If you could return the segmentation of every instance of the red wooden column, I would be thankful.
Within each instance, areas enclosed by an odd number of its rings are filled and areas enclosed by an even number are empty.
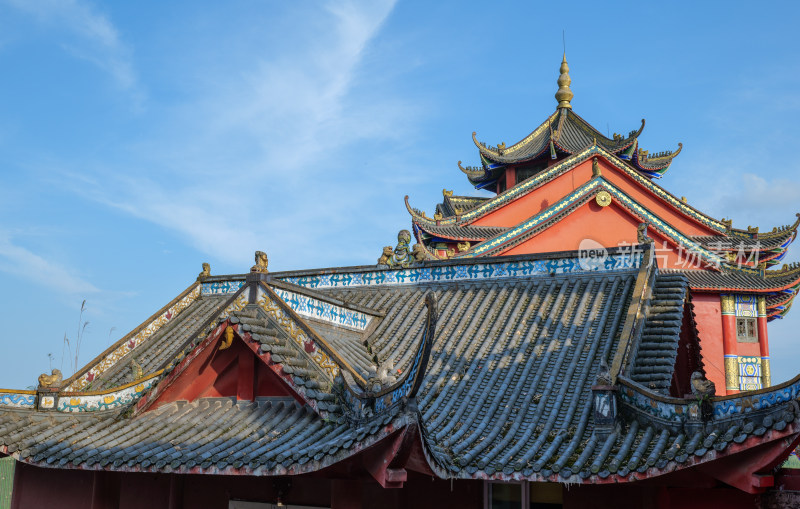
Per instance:
[[[728,294],[721,294],[721,311],[723,339],[723,347],[726,388],[726,394],[734,394],[739,392],[738,351],[736,327],[735,304],[735,300],[734,295]]]
[[[761,370],[762,388],[766,388],[771,386],[771,377],[769,353],[768,342],[766,305],[764,296],[757,296],[757,303],[758,315],[757,319],[758,339],[760,348],[761,362]]]
[[[516,174],[515,167],[511,166],[506,168],[505,173],[506,189],[510,189],[512,187],[516,184]]]

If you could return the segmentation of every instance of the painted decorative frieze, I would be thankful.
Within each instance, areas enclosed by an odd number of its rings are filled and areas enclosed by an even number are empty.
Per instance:
[[[364,313],[352,310],[292,292],[275,288],[275,293],[297,313],[302,316],[327,322],[340,326],[361,331],[365,330],[371,321],[371,317]]]
[[[295,321],[290,315],[261,288],[258,288],[257,303],[272,319],[276,321],[291,338],[301,350],[305,352],[312,361],[332,380],[339,372],[339,366],[329,355],[318,346],[315,342]]]
[[[240,280],[234,280],[230,281],[222,281],[206,282],[202,283],[201,293],[203,296],[222,295],[231,294],[235,293],[244,285],[244,281]]]
[[[137,333],[123,342],[81,377],[77,379],[63,390],[68,391],[79,391],[86,388],[100,375],[116,363],[120,359],[144,343],[163,326],[172,320],[202,295],[200,285],[196,285],[189,293],[169,307],[166,311],[146,325]]]
[[[797,398],[800,394],[800,380],[797,381],[778,390],[773,390],[766,393],[751,395],[744,395],[740,397],[718,401],[714,401],[714,412],[717,417],[737,415],[746,413],[750,411],[769,408],[778,404],[785,403]]]
[[[758,315],[758,297],[754,295],[735,295],[735,303],[734,308],[735,316],[740,317],[749,317],[756,318]]]
[[[56,399],[58,400],[56,409],[60,412],[72,413],[87,412],[110,410],[129,404],[139,399],[143,393],[152,387],[158,380],[158,376],[152,376],[151,378],[145,379],[115,391],[111,391],[99,394],[86,395],[78,394],[61,396]]]
[[[795,399],[800,395],[800,378],[793,383],[779,389],[757,394],[743,394],[739,396],[712,400],[714,419],[730,417],[745,416],[753,411],[767,410]],[[621,401],[647,414],[667,422],[680,423],[697,411],[697,401],[692,399],[682,402],[661,400],[627,386],[623,386],[618,393]]]
[[[739,384],[739,390],[745,391],[762,389],[762,376],[761,361],[760,357],[740,356],[738,358]]]
[[[0,407],[21,408],[33,408],[35,405],[36,394],[32,391],[6,391],[0,390]]]
[[[607,255],[598,259],[587,260],[579,257],[542,260],[532,260],[509,262],[490,262],[467,265],[411,268],[396,270],[385,270],[293,277],[285,278],[286,282],[309,288],[331,288],[414,284],[426,282],[483,280],[516,277],[550,276],[554,274],[561,274],[620,270],[638,268],[642,258],[642,252]]]
[[[244,290],[219,316],[220,319],[226,319],[233,313],[241,310],[249,304],[248,296],[248,292]],[[210,328],[214,329],[214,324],[210,324]]]

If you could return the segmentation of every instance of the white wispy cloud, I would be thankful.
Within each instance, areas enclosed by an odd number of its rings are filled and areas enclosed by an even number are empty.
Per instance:
[[[10,236],[0,231],[0,270],[35,283],[52,289],[62,294],[83,296],[97,293],[101,291],[91,283],[76,275],[69,268],[45,258],[25,248],[13,243]]]
[[[365,88],[360,70],[372,42],[392,10],[394,1],[380,2],[329,2],[309,24],[289,28],[303,42],[275,55],[254,46],[246,67],[233,72],[205,68],[195,70],[204,77],[181,76],[181,81],[209,82],[192,101],[156,120],[153,132],[136,141],[138,153],[147,153],[147,167],[126,161],[118,164],[99,162],[90,179],[78,176],[70,187],[75,192],[178,233],[184,240],[209,255],[240,265],[247,262],[253,249],[269,249],[279,243],[298,252],[310,252],[331,233],[341,219],[359,213],[359,204],[369,192],[352,193],[352,180],[337,178],[338,172],[346,171],[350,177],[366,169],[347,166],[359,158],[341,156],[360,142],[397,139],[415,110],[396,97]]]
[[[740,214],[745,213],[757,213],[767,210],[774,210],[777,206],[778,210],[787,210],[793,207],[800,208],[800,182],[786,178],[777,178],[769,179],[753,173],[743,173],[740,178],[740,185],[736,193],[726,195],[721,199],[732,204]],[[800,212],[799,209],[793,212]]]
[[[100,13],[89,4],[80,0],[38,0],[34,2],[23,0],[4,0],[5,4],[31,16],[39,23],[54,31],[61,32],[72,36],[61,38],[60,45],[72,55],[85,60],[100,68],[111,75],[120,87],[133,93],[138,103],[143,100],[143,94],[139,86],[137,74],[131,60],[131,49],[123,43],[118,31],[108,17]]]

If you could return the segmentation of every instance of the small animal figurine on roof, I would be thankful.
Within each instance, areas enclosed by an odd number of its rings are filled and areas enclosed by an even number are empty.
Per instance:
[[[206,262],[202,263],[202,270],[199,274],[197,278],[199,280],[203,279],[210,276],[210,264]]]
[[[38,376],[39,388],[48,388],[57,387],[61,385],[62,379],[62,372],[58,369],[53,369],[50,375],[44,373]]]
[[[255,266],[251,267],[250,272],[257,273],[268,273],[268,257],[266,253],[262,251],[255,251]]]

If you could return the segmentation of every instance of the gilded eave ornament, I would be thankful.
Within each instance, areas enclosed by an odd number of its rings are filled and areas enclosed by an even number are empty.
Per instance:
[[[130,362],[131,375],[132,381],[137,381],[143,377],[143,369],[139,362],[133,357]]]
[[[234,337],[234,330],[232,326],[228,325],[224,331],[224,339],[221,341],[218,349],[223,350],[228,349],[231,345],[233,341]]]

